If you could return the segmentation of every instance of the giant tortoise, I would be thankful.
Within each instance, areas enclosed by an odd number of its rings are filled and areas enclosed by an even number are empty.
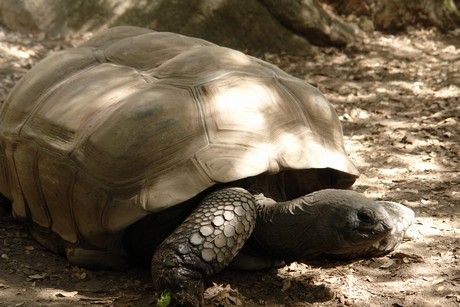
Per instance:
[[[201,303],[204,287],[203,279],[229,266],[250,270],[267,268],[286,262],[331,255],[348,258],[382,255],[392,250],[401,240],[413,217],[412,210],[393,202],[377,202],[348,189],[358,177],[358,170],[345,153],[341,125],[333,107],[317,89],[270,64],[237,51],[215,45],[205,40],[133,27],[116,27],[103,32],[78,48],[56,52],[31,69],[19,82],[1,106],[0,117],[0,193],[12,201],[14,217],[26,221],[34,238],[49,249],[66,255],[70,262],[88,268],[119,267],[128,261],[150,264],[155,289],[172,291],[174,303],[196,305]]]

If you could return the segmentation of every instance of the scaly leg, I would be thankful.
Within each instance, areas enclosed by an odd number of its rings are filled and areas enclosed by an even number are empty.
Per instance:
[[[192,213],[157,249],[152,259],[152,275],[155,288],[160,291],[166,289],[172,292],[173,304],[197,306],[202,304],[204,288],[203,279],[212,275],[225,268],[238,253],[254,229],[256,217],[256,204],[252,195],[244,189],[238,188],[227,188],[212,193],[204,199]]]

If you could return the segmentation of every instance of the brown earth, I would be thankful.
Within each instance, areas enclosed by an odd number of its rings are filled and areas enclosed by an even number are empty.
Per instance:
[[[401,202],[414,209],[417,217],[407,234],[407,240],[388,256],[351,262],[318,261],[306,264],[294,263],[278,269],[254,273],[226,271],[210,279],[205,302],[209,306],[256,305],[281,306],[460,306],[460,134],[460,30],[442,34],[432,30],[411,30],[407,33],[395,36],[378,33],[371,34],[362,42],[342,50],[321,47],[316,55],[305,57],[291,56],[287,54],[261,54],[264,59],[317,86],[335,106],[343,121],[347,150],[362,172],[354,188],[370,197]],[[71,265],[63,258],[44,249],[31,238],[23,226],[16,224],[6,210],[0,209],[0,306],[155,306],[156,297],[152,289],[148,270],[132,268],[122,271],[89,271]],[[72,46],[91,36],[91,32],[65,41],[50,40],[43,34],[23,35],[0,28],[0,103],[15,83],[33,64],[53,51]]]

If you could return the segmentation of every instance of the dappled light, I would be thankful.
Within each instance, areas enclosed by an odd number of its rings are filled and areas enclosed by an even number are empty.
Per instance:
[[[280,58],[275,55],[266,54],[267,59],[318,87],[335,106],[344,126],[345,148],[362,173],[353,188],[370,197],[400,202],[416,210],[416,221],[409,229],[408,238],[392,256],[353,263],[350,268],[344,264],[330,268],[322,268],[322,278],[315,278],[315,284],[322,283],[332,288],[337,287],[343,292],[349,291],[343,301],[352,305],[365,306],[381,294],[401,306],[412,305],[429,306],[439,304],[454,306],[460,302],[458,293],[460,276],[458,255],[460,243],[460,192],[460,137],[459,133],[460,95],[460,42],[455,35],[443,39],[436,32],[415,30],[404,36],[376,35],[359,50],[340,52],[332,50],[304,60],[297,57]]]
[[[265,109],[270,107],[271,101],[268,96],[265,99],[266,92],[265,85],[258,85],[254,86],[250,80],[242,80],[242,83],[238,80],[233,87],[230,86],[223,91],[216,100],[216,104],[222,111],[223,115],[221,119],[222,123],[218,124],[219,129],[232,129],[232,126],[238,123],[238,125],[250,124],[252,129],[256,131],[263,131],[269,129],[263,113]],[[248,111],[240,115],[237,111],[248,109]]]
[[[365,275],[361,278],[370,285],[364,293],[373,293],[371,289],[383,289],[385,295],[402,297],[401,304],[436,305],[443,296],[446,306],[460,301],[458,294],[458,253],[460,244],[459,203],[460,143],[459,132],[460,96],[459,67],[459,43],[451,45],[435,39],[435,33],[416,31],[408,37],[377,37],[363,54],[346,53],[337,55],[339,66],[321,66],[306,73],[306,79],[316,84],[337,107],[344,125],[346,148],[362,172],[354,187],[372,198],[396,200],[416,210],[416,222],[408,231],[409,240],[400,246],[399,250],[406,255],[389,264],[400,267],[381,283],[387,269],[381,268],[376,276]],[[367,263],[359,270],[370,275],[374,270],[366,270]],[[361,303],[365,302],[370,298],[363,294]],[[385,265],[385,260],[376,259],[375,262]],[[354,303],[360,303],[359,297],[355,298]],[[359,289],[353,295],[359,296]]]
[[[2,44],[0,44],[0,51],[10,57],[21,59],[26,59],[30,58],[30,54],[27,52],[23,51],[19,49],[15,46],[11,47],[8,48],[8,47]]]
[[[254,273],[226,271],[212,278],[208,284],[208,305],[225,304],[257,304],[262,305],[375,306],[457,306],[460,302],[460,134],[460,45],[458,32],[439,33],[433,30],[412,30],[400,36],[377,33],[369,34],[363,41],[344,49],[321,48],[315,56],[300,56],[266,53],[264,58],[287,72],[316,86],[335,107],[342,123],[345,136],[345,149],[361,173],[353,188],[371,198],[400,202],[416,211],[416,218],[403,243],[392,254],[379,258],[342,261],[320,259],[311,263],[294,263],[267,271]],[[0,211],[0,302],[16,305],[39,302],[51,306],[101,304],[154,304],[155,299],[148,270],[130,268],[124,271],[90,271],[73,266],[63,257],[49,252],[33,240],[21,225],[14,223],[11,216]],[[276,135],[263,136],[269,141],[276,140],[294,162],[300,150],[315,151],[310,148],[297,149],[294,145],[303,138],[282,126],[273,129],[281,120],[276,118],[270,122],[260,114],[274,105],[262,99],[266,85],[262,82],[232,91],[230,86],[218,102],[224,111],[215,130],[224,135],[236,127],[252,127],[249,132],[277,131]],[[67,41],[49,41],[43,36],[12,34],[0,28],[5,42],[0,42],[0,106],[11,89],[32,65],[49,53],[73,45],[92,34],[79,34]],[[225,162],[216,166],[216,175],[229,174],[223,167],[231,167],[228,161],[242,160],[247,167],[233,170],[238,176],[262,169],[276,173],[280,168],[272,143],[267,142],[259,148],[267,154],[267,161],[262,161],[257,154],[212,147],[208,155]],[[116,81],[104,90],[96,90],[99,83],[95,81],[92,88],[100,98],[114,99],[120,95]],[[236,52],[227,62],[248,70],[247,59]],[[176,185],[176,172],[157,189],[166,191]],[[162,79],[173,78],[183,86],[188,79],[158,74],[148,77]],[[183,67],[193,81],[199,65]],[[172,146],[161,159],[174,165]],[[62,120],[69,125],[77,123],[84,112],[80,112],[77,116]],[[324,158],[329,163],[336,162],[335,156],[322,157],[318,154],[311,159]],[[197,91],[214,90],[197,84],[192,89]],[[232,82],[241,84],[247,81],[238,75]],[[198,142],[191,142],[186,144],[192,153]],[[244,107],[250,110],[241,116],[235,112]],[[127,172],[140,171],[129,165],[124,165]],[[126,144],[109,144],[123,151]],[[180,90],[173,90],[171,101],[178,97]],[[248,105],[253,100],[260,100],[259,106]],[[184,188],[173,197],[189,192]],[[197,17],[195,23],[210,22]],[[223,136],[219,141],[234,142]],[[185,97],[193,92],[183,90]],[[300,114],[292,110],[293,117]],[[64,173],[64,168],[54,170]],[[213,138],[206,135],[206,142]]]

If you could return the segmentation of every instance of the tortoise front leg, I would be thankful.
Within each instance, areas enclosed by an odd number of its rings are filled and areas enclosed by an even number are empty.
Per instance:
[[[240,188],[227,188],[212,193],[205,198],[183,223],[158,247],[152,259],[152,276],[155,288],[160,291],[166,289],[171,291],[174,304],[198,306],[202,304],[204,288],[203,279],[212,275],[225,268],[238,253],[254,229],[256,217],[256,206],[253,196],[245,190]]]

